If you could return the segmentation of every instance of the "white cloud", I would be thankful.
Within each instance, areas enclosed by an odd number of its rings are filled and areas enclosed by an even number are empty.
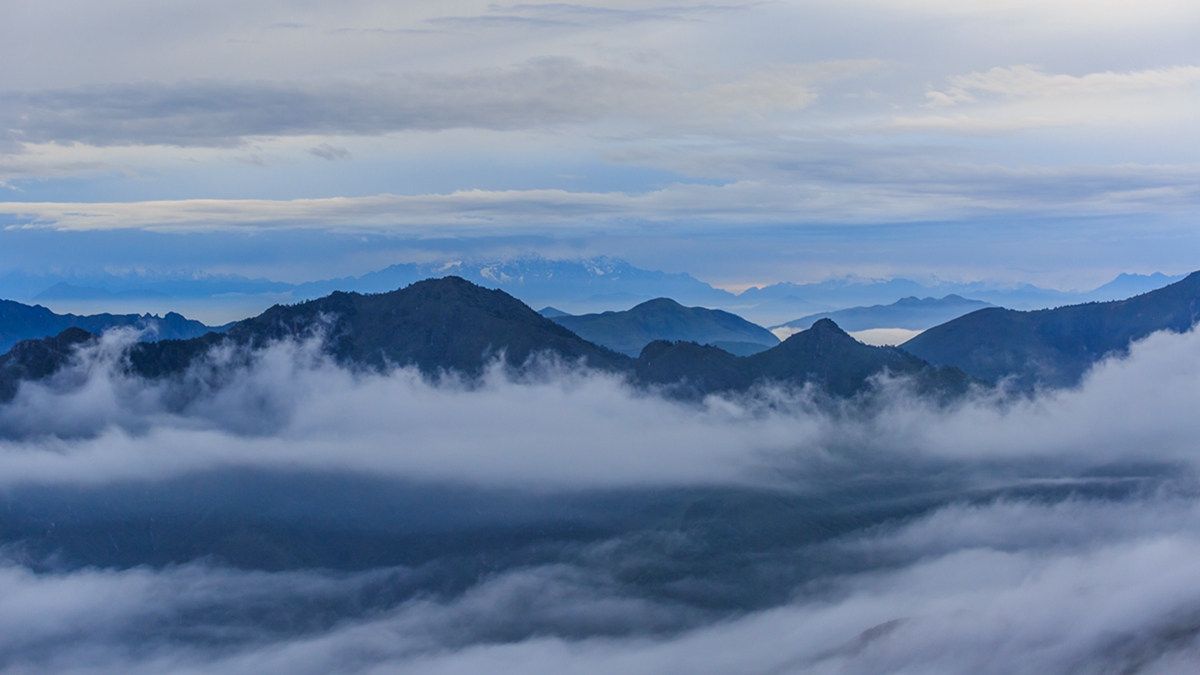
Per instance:
[[[305,228],[339,231],[377,231],[411,235],[576,234],[604,232],[644,232],[644,223],[661,223],[670,230],[687,231],[706,226],[896,222],[949,219],[999,213],[1053,213],[1076,216],[1155,212],[1170,213],[1193,210],[1199,198],[1196,166],[1125,166],[1102,170],[1086,168],[1030,170],[920,163],[910,162],[906,185],[896,162],[882,162],[854,182],[838,184],[837,169],[823,176],[821,165],[781,167],[771,181],[736,181],[724,185],[676,184],[643,193],[566,191],[561,189],[507,190],[469,190],[438,194],[280,200],[224,200],[210,199],[109,203],[0,202],[0,213],[16,217],[15,226],[79,231],[135,229],[169,232]],[[770,155],[758,158],[761,172],[776,160]],[[722,171],[738,172],[742,169],[724,159]],[[789,171],[798,174],[796,183],[784,183]]]
[[[877,346],[891,346],[900,345],[924,331],[898,328],[877,328],[849,333],[855,338],[865,344]]]
[[[1109,72],[1093,73],[1079,77],[1063,74],[1048,74],[1033,66],[1015,66],[950,77],[952,89],[926,92],[936,105],[949,105],[976,100],[970,92],[981,92],[1019,98],[1054,98],[1088,96],[1101,96],[1120,93],[1150,91],[1190,86],[1200,83],[1200,66],[1179,66],[1163,69],[1121,73]]]
[[[494,370],[482,386],[432,385],[407,368],[388,375],[354,375],[313,354],[314,345],[282,346],[264,353],[252,370],[239,369],[237,359],[214,374],[202,369],[182,384],[151,385],[119,375],[119,341],[115,337],[62,376],[64,385],[26,387],[15,402],[0,409],[0,429],[35,440],[0,442],[0,483],[31,481],[103,482],[128,478],[161,478],[228,466],[301,466],[319,470],[343,468],[405,478],[505,485],[585,485],[742,483],[749,481],[758,454],[780,452],[821,422],[804,418],[764,423],[748,410],[718,402],[701,410],[634,393],[616,376],[551,370],[543,381],[513,382]],[[191,401],[179,411],[179,400]]]
[[[1178,127],[1178,133],[1186,134],[1185,121],[1195,113],[1196,92],[1200,87],[1200,67],[1187,65],[1140,71],[1091,73],[1081,76],[1047,73],[1033,66],[996,67],[987,71],[949,77],[950,88],[926,90],[927,108],[953,108],[957,113],[950,115],[899,116],[879,127],[885,131],[937,132],[979,135],[1086,126],[1145,131]]]
[[[945,409],[909,395],[901,384],[887,382],[872,414],[848,421],[814,409],[805,394],[768,391],[746,398],[711,397],[699,408],[635,392],[615,376],[551,367],[531,380],[515,381],[494,369],[479,387],[429,383],[407,368],[388,374],[352,374],[329,363],[316,352],[316,344],[280,345],[259,355],[247,369],[236,353],[221,352],[180,382],[148,383],[121,375],[119,353],[129,335],[114,333],[48,385],[25,385],[16,401],[0,408],[0,429],[10,436],[0,453],[0,485],[30,481],[103,482],[128,478],[158,478],[229,466],[336,468],[415,479],[490,484],[581,485],[747,483],[806,473],[838,448],[852,448],[857,461],[1048,462],[1069,472],[1126,461],[1200,464],[1194,439],[1200,435],[1200,347],[1200,333],[1156,334],[1135,345],[1128,358],[1105,361],[1088,374],[1080,387],[1007,402],[988,392]]]

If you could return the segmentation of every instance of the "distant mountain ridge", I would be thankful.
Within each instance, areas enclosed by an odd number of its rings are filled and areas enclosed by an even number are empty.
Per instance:
[[[369,293],[386,292],[424,279],[454,275],[484,287],[501,289],[534,306],[570,300],[576,306],[630,304],[668,295],[682,302],[710,304],[727,302],[734,298],[733,294],[717,289],[685,273],[670,273],[640,269],[623,260],[604,256],[577,260],[552,260],[537,256],[524,256],[502,260],[456,260],[422,264],[399,264],[361,276],[299,284],[292,291],[293,297],[304,299],[324,295],[335,290]]]
[[[837,396],[851,395],[867,388],[872,377],[886,370],[962,390],[968,377],[952,369],[936,369],[905,352],[862,345],[827,320],[814,329],[754,356],[739,357],[722,350],[687,342],[653,342],[635,359],[590,342],[543,316],[503,291],[487,289],[457,277],[422,281],[388,293],[369,295],[341,292],[295,305],[278,305],[256,317],[238,322],[223,333],[209,333],[196,338],[135,344],[127,352],[130,373],[147,378],[179,377],[217,345],[253,351],[285,338],[321,338],[325,351],[346,367],[382,370],[395,366],[414,366],[431,377],[450,372],[470,378],[478,376],[493,359],[502,359],[511,368],[522,369],[537,354],[549,353],[599,369],[627,375],[636,382],[665,387],[667,391],[686,396],[743,389],[765,381],[796,385],[813,384]],[[71,350],[95,337],[77,328],[54,338],[21,342],[0,359],[0,391],[13,395],[19,380],[43,378],[68,361]]]
[[[179,373],[217,344],[256,349],[274,340],[321,335],[328,352],[347,366],[376,369],[413,364],[427,374],[455,372],[471,378],[500,355],[510,367],[520,368],[534,354],[549,352],[687,395],[739,390],[766,379],[791,384],[818,383],[841,396],[861,390],[872,375],[885,371],[910,375],[944,389],[962,388],[968,376],[990,383],[1007,377],[1018,388],[1073,386],[1090,366],[1107,354],[1124,352],[1130,342],[1158,330],[1188,331],[1200,315],[1200,272],[1174,284],[1125,300],[1026,312],[992,307],[975,311],[932,328],[897,349],[860,345],[829,318],[820,318],[807,330],[753,356],[738,356],[700,341],[732,349],[765,338],[765,329],[723,311],[685,307],[669,299],[655,300],[631,311],[547,319],[504,291],[489,289],[457,277],[421,281],[388,293],[366,295],[340,292],[294,305],[277,305],[256,317],[233,324],[227,332],[137,344],[128,352],[132,373],[158,378]],[[35,377],[80,342],[78,331],[47,340],[18,343],[2,363],[8,380]],[[59,321],[96,320],[95,331],[159,318],[134,315],[71,317],[10,302],[0,306],[10,312],[9,325],[29,312]],[[581,337],[564,325],[574,322],[579,330],[628,352],[623,354]],[[675,339],[687,329],[695,339],[643,342],[664,331]],[[188,331],[208,330],[204,325],[169,314]],[[961,305],[966,299],[946,298],[931,304]],[[930,304],[916,299],[903,304]]]
[[[6,352],[20,341],[57,335],[68,328],[77,327],[92,333],[101,333],[109,329],[119,327],[129,327],[146,332],[143,339],[151,340],[164,339],[185,339],[200,336],[214,329],[198,321],[188,319],[179,314],[172,312],[161,317],[149,314],[131,314],[121,315],[105,314],[91,315],[57,314],[40,305],[28,305],[8,300],[0,300],[0,352]]]
[[[806,316],[771,328],[790,328],[800,330],[808,329],[818,320],[826,318],[834,320],[843,329],[851,332],[883,328],[898,328],[910,330],[923,330],[985,307],[991,307],[991,303],[968,299],[952,294],[939,299],[929,297],[923,298],[911,297],[903,298],[892,304],[858,307]]]
[[[954,366],[982,380],[994,382],[1009,377],[1015,387],[1030,388],[1039,385],[1055,387],[1074,386],[1091,366],[1109,354],[1124,354],[1131,342],[1162,330],[1181,332],[1191,329],[1200,317],[1200,271],[1170,285],[1125,300],[1082,304],[1027,312],[996,308],[983,309],[930,329],[902,345],[903,349],[933,364]]]
[[[686,341],[719,346],[723,344],[724,348],[744,351],[753,349],[753,345],[760,345],[755,351],[762,351],[780,343],[779,339],[766,329],[728,312],[697,307],[686,307],[669,298],[658,298],[640,304],[628,310],[576,316],[566,315],[548,317],[553,321],[570,329],[585,339],[636,358],[647,344],[657,340]]]
[[[429,263],[401,263],[362,275],[294,284],[234,275],[135,274],[25,275],[10,273],[0,276],[0,295],[69,305],[73,311],[123,300],[125,306],[139,298],[160,300],[191,298],[218,304],[222,298],[261,298],[261,308],[283,301],[301,301],[325,296],[336,290],[365,293],[386,292],[428,278],[456,275],[486,287],[501,289],[533,306],[552,305],[573,314],[625,309],[656,297],[670,297],[686,305],[724,309],[764,325],[776,325],[803,316],[860,306],[895,303],[900,298],[956,295],[1017,309],[1031,309],[1090,301],[1119,299],[1158,288],[1182,277],[1124,274],[1091,291],[1065,292],[1028,285],[1008,286],[980,282],[962,283],[941,282],[921,283],[906,279],[872,279],[851,276],[814,283],[777,283],[736,294],[714,287],[687,274],[640,269],[621,259],[604,256],[566,260],[531,255],[512,258],[443,260]]]
[[[1089,291],[1061,291],[1024,284],[1009,286],[979,282],[941,282],[923,284],[907,279],[872,279],[850,276],[813,283],[799,284],[784,282],[747,290],[738,296],[740,302],[783,307],[790,303],[799,308],[823,304],[819,312],[830,311],[858,306],[885,305],[906,297],[926,297],[934,295],[954,295],[1017,309],[1032,309],[1087,302],[1115,300],[1150,291],[1180,280],[1184,276],[1167,276],[1160,273],[1145,275],[1122,273],[1112,281]]]

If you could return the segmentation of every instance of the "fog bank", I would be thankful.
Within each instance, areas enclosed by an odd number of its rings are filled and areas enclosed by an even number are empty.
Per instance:
[[[130,336],[112,333],[52,381],[24,385],[14,402],[0,409],[0,673],[940,673],[1191,673],[1200,661],[1200,483],[1196,479],[1200,423],[1200,334],[1156,334],[1096,367],[1076,389],[1017,396],[986,389],[946,406],[918,398],[904,380],[880,379],[869,396],[840,405],[819,404],[811,392],[775,388],[687,403],[665,399],[617,378],[549,360],[520,377],[495,367],[479,382],[425,379],[409,368],[382,373],[353,372],[328,361],[313,343],[282,343],[255,355],[219,352],[178,380],[148,383],[122,374],[119,355]]]
[[[217,351],[182,378],[149,382],[122,374],[120,352],[130,335],[112,334],[47,383],[24,383],[15,401],[0,408],[0,485],[31,481],[88,483],[134,478],[154,479],[225,466],[286,467],[363,472],[421,480],[552,488],[640,485],[759,484],[888,463],[1053,464],[1052,472],[1077,472],[1114,463],[1163,463],[1194,466],[1200,428],[1200,334],[1156,334],[1134,345],[1128,358],[1102,361],[1077,389],[1042,392],[1032,398],[1010,398],[988,389],[945,407],[913,395],[903,380],[880,379],[867,405],[850,402],[838,409],[814,405],[811,392],[764,387],[743,396],[711,396],[699,405],[671,401],[633,387],[617,377],[551,361],[518,378],[496,365],[477,384],[447,376],[434,383],[405,367],[384,374],[351,372],[328,361],[314,343],[282,343],[252,355]]]

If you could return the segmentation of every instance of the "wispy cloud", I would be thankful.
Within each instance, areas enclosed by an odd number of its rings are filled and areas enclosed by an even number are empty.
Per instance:
[[[309,149],[309,153],[315,156],[331,161],[335,161],[349,158],[351,153],[345,148],[331,145],[326,143],[323,143],[315,147]]]
[[[710,398],[699,409],[632,390],[618,378],[551,364],[535,378],[517,381],[497,369],[479,386],[429,383],[407,368],[383,375],[355,375],[328,362],[311,343],[278,345],[249,359],[221,350],[182,381],[145,382],[122,374],[119,350],[131,337],[116,332],[53,382],[27,385],[13,403],[0,407],[0,431],[9,436],[0,455],[0,485],[32,481],[100,483],[131,478],[156,478],[224,466],[304,466],[428,480],[507,485],[738,484],[763,480],[774,470],[806,481],[823,466],[854,472],[858,462],[1030,463],[1073,472],[1128,462],[1195,464],[1193,439],[1200,430],[1200,419],[1191,413],[1200,391],[1200,333],[1156,334],[1134,346],[1129,358],[1101,362],[1077,390],[1049,392],[1029,400],[1004,401],[987,392],[946,410],[909,395],[902,382],[881,382],[881,402],[868,417],[842,417],[815,409],[805,393],[765,390],[747,398]],[[831,465],[827,461],[840,447],[849,452]],[[568,450],[558,443],[564,437],[575,438]]]
[[[0,212],[17,218],[17,227],[83,230],[142,229],[165,232],[297,228],[351,231],[382,231],[418,236],[438,234],[535,233],[554,234],[637,231],[646,223],[659,223],[678,232],[737,224],[756,225],[892,222],[954,218],[1001,213],[1056,213],[1080,215],[1106,215],[1143,212],[1171,213],[1194,208],[1200,198],[1200,169],[1191,166],[1090,168],[1028,170],[931,164],[890,168],[885,162],[874,167],[875,175],[861,173],[855,182],[839,184],[826,166],[818,164],[780,167],[775,181],[740,181],[722,185],[675,184],[647,193],[603,192],[574,192],[559,190],[462,191],[446,194],[284,200],[193,200],[111,203],[0,202]],[[733,161],[759,161],[745,156]],[[764,165],[775,160],[763,156]]]
[[[9,143],[84,143],[97,146],[125,145],[232,146],[252,137],[310,135],[376,135],[409,130],[432,131],[462,128],[502,130],[544,129],[558,125],[632,122],[668,123],[691,129],[748,113],[797,110],[809,105],[816,97],[809,87],[822,79],[848,77],[877,66],[871,62],[838,62],[713,75],[693,83],[649,73],[590,65],[566,58],[541,58],[513,68],[388,76],[368,81],[329,81],[313,83],[197,81],[166,85],[152,84],[93,86],[73,89],[0,94],[5,112],[0,115],[0,124]]]
[[[1063,74],[1048,74],[1033,66],[1015,66],[1007,68],[994,68],[988,71],[950,77],[952,87],[944,91],[930,90],[927,94],[933,105],[951,105],[977,101],[971,92],[981,92],[1015,98],[1055,98],[1085,96],[1101,96],[1113,94],[1178,88],[1200,84],[1200,66],[1179,66],[1171,68],[1121,73],[1109,72],[1087,74],[1080,77]]]
[[[1106,71],[1079,76],[1047,73],[1033,66],[996,67],[987,71],[949,77],[951,87],[944,89],[928,89],[926,108],[955,110],[952,115],[901,116],[881,125],[881,130],[953,133],[981,135],[1078,126],[1112,127],[1119,124],[1142,128],[1155,124],[1177,124],[1183,117],[1192,113],[1195,93],[1200,87],[1200,67],[1188,65],[1160,69],[1125,72]]]

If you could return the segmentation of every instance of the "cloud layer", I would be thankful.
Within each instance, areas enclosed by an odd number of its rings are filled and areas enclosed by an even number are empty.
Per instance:
[[[1147,499],[1111,504],[1085,500],[1050,505],[1004,502],[973,508],[951,507],[886,533],[851,536],[833,545],[858,552],[857,562],[891,560],[892,564],[831,576],[803,589],[787,604],[712,622],[703,610],[644,598],[607,575],[563,565],[535,566],[494,575],[451,597],[393,595],[420,573],[401,568],[346,575],[315,572],[262,573],[192,565],[155,571],[144,569],[35,574],[13,564],[0,569],[0,585],[8,600],[0,611],[6,672],[304,672],[498,672],[765,673],[1008,672],[1014,671],[1183,673],[1195,668],[1200,597],[1196,595],[1197,511],[1194,501]]]
[[[519,382],[497,366],[477,384],[461,383],[454,375],[434,384],[408,368],[382,374],[352,373],[329,362],[315,342],[279,345],[253,354],[217,350],[181,379],[148,382],[122,374],[121,353],[133,334],[115,331],[47,383],[24,383],[14,401],[0,409],[0,428],[10,439],[0,457],[0,482],[100,482],[132,478],[159,478],[224,466],[302,466],[319,470],[342,469],[421,480],[555,487],[771,482],[774,471],[797,475],[846,462],[864,462],[1048,463],[1073,473],[1113,464],[1154,462],[1192,466],[1199,427],[1193,405],[1200,397],[1200,334],[1158,333],[1135,345],[1128,359],[1110,359],[1094,367],[1080,389],[1047,391],[1032,398],[1006,399],[1002,392],[982,391],[947,408],[908,395],[903,380],[881,380],[868,414],[820,410],[805,391],[782,391],[769,387],[740,398],[709,397],[700,407],[675,403],[633,389],[619,378],[551,362]]]
[[[336,234],[364,230],[415,240],[458,239],[463,251],[498,237],[544,236],[551,246],[580,246],[611,255],[644,248],[642,266],[682,268],[675,251],[691,247],[692,273],[740,285],[822,278],[807,260],[764,278],[717,268],[749,227],[776,237],[747,244],[737,266],[748,269],[788,244],[805,251],[803,228],[905,224],[899,235],[844,227],[826,265],[877,276],[855,257],[871,247],[888,247],[895,265],[948,276],[959,255],[932,262],[892,242],[948,238],[975,252],[1007,247],[1014,224],[1037,220],[1071,232],[1066,237],[1152,271],[1195,244],[1188,218],[1197,205],[1196,119],[1197,15],[1187,3],[1161,0],[1131,11],[1119,2],[1086,7],[1072,0],[1037,3],[856,2],[595,4],[384,3],[362,0],[331,10],[308,3],[175,3],[168,7],[128,0],[98,8],[75,2],[7,9],[0,24],[0,56],[27,67],[0,75],[0,185],[10,201],[0,204],[4,226],[100,231],[137,227],[161,233],[272,228]],[[1046,239],[986,261],[965,263],[968,275],[1071,274],[1071,285],[1086,285],[1101,276],[1085,262],[1046,261],[1035,253],[1060,244]],[[371,271],[361,261],[326,262],[338,275]],[[138,265],[161,268],[164,264],[147,254]],[[254,259],[233,271],[249,275]]]
[[[885,218],[893,222],[952,219],[973,216],[1026,216],[1051,212],[1075,216],[1128,216],[1149,208],[1162,215],[1185,215],[1200,202],[1199,169],[1188,165],[1161,167],[1130,166],[1112,170],[1016,171],[994,168],[979,170],[950,166],[926,166],[924,193],[906,194],[892,173],[900,167],[880,164],[874,176],[858,185],[827,189],[834,178],[792,166],[780,170],[806,174],[802,183],[746,181],[717,186],[676,183],[648,193],[584,192],[561,190],[464,191],[413,196],[381,195],[367,197],[284,200],[191,200],[124,203],[0,202],[0,213],[15,217],[17,227],[80,231],[139,229],[162,232],[281,229],[384,233],[410,237],[552,235],[564,236],[633,235],[652,227],[661,234],[724,233],[730,228],[781,225],[869,224]],[[321,150],[336,160],[345,156],[330,150]],[[916,160],[909,169],[922,167]]]
[[[766,390],[685,405],[632,389],[620,380],[549,361],[522,380],[496,369],[478,383],[424,380],[410,370],[358,375],[329,364],[312,343],[278,345],[255,356],[218,352],[181,380],[152,384],[121,376],[119,353],[133,336],[114,332],[53,381],[27,386],[0,413],[0,467],[9,529],[0,567],[2,672],[503,672],[874,673],[897,672],[1189,672],[1200,657],[1200,585],[1194,561],[1200,551],[1195,402],[1200,399],[1200,333],[1153,335],[1134,346],[1128,358],[1100,363],[1079,388],[1016,399],[985,391],[947,408],[913,398],[902,381],[882,381],[869,399],[834,408],[814,404],[805,392]],[[344,559],[361,542],[398,551],[410,563],[340,567],[279,562],[257,533],[270,531],[280,551],[330,547],[323,560]],[[191,541],[193,556],[154,566],[102,562],[129,550],[145,526],[159,549]],[[236,566],[221,563],[223,550],[259,550]]]

